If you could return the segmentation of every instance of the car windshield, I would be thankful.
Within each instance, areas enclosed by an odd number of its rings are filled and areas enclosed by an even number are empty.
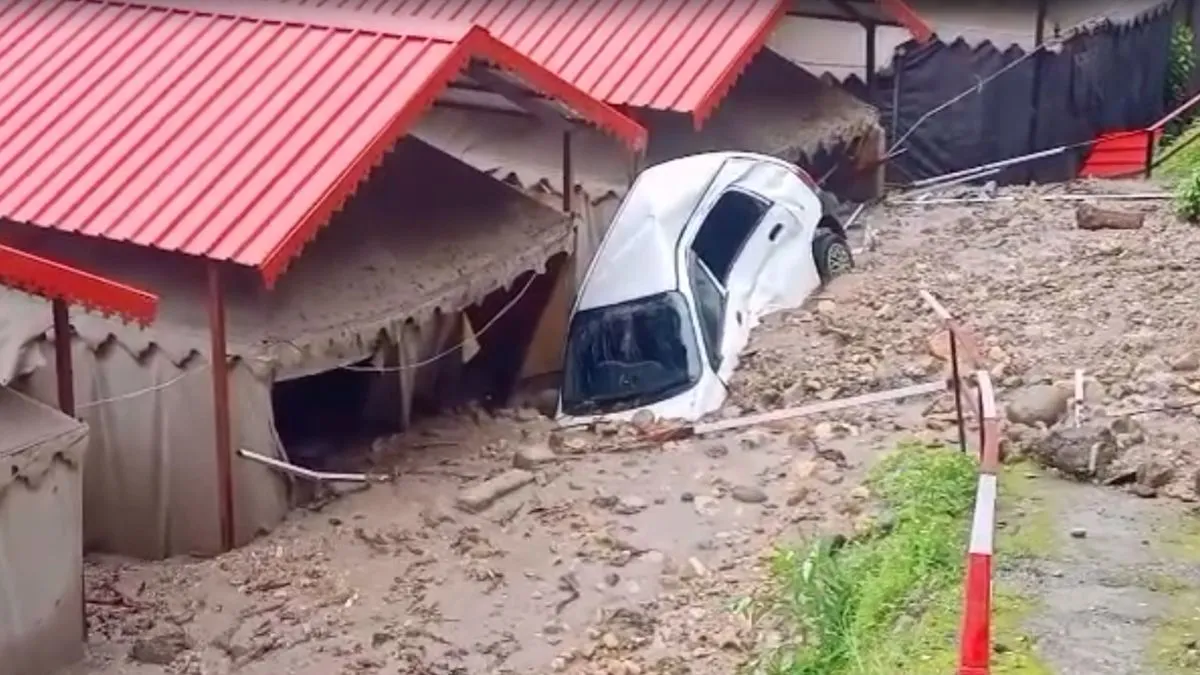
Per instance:
[[[592,415],[618,412],[660,401],[687,390],[699,380],[701,362],[686,300],[677,290],[618,304],[581,311],[573,317],[568,338],[562,395],[563,414],[572,415]]]

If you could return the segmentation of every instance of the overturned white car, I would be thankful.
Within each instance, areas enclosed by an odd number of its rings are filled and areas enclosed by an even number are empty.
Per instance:
[[[627,419],[646,408],[658,418],[696,419],[721,407],[740,354],[760,317],[775,310],[798,306],[821,284],[854,266],[845,232],[812,179],[799,168],[776,158],[739,152],[719,152],[673,160],[644,170],[628,193],[588,270],[573,310],[567,342],[558,414],[562,425],[586,423],[599,419]]]

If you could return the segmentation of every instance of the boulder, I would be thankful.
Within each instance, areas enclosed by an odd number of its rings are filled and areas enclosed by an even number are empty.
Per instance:
[[[1117,447],[1110,431],[1106,427],[1089,424],[1076,428],[1065,428],[1052,430],[1036,447],[1030,448],[1038,462],[1045,466],[1059,470],[1065,475],[1080,480],[1089,480],[1094,476],[1089,470],[1089,462],[1094,449],[1096,455],[1095,476],[1106,477],[1109,468],[1116,459]]]
[[[1072,393],[1058,386],[1041,384],[1028,387],[1013,396],[1007,407],[1007,416],[1011,422],[1032,426],[1043,425],[1050,427],[1063,419],[1067,412]]]

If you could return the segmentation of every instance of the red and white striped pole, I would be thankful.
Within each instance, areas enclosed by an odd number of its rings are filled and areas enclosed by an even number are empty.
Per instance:
[[[982,370],[976,373],[981,442],[980,467],[967,560],[964,588],[964,606],[961,629],[960,656],[958,675],[988,675],[990,671],[991,642],[990,627],[992,601],[992,564],[998,484],[997,473],[999,466],[999,422],[993,388],[987,372]]]

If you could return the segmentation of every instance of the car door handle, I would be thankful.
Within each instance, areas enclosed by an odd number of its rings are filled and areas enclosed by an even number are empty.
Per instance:
[[[774,242],[778,237],[785,227],[781,224],[776,224],[771,230],[768,236],[770,242]]]

